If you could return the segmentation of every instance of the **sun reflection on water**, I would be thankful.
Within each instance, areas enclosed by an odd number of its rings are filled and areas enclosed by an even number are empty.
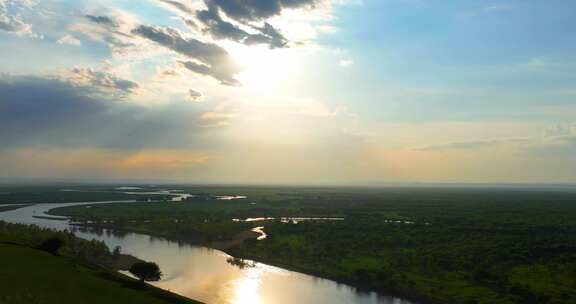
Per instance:
[[[263,304],[263,303],[260,297],[260,291],[262,279],[263,270],[257,267],[253,267],[245,270],[242,276],[237,280],[232,283],[234,287],[232,298],[230,302],[232,304]]]

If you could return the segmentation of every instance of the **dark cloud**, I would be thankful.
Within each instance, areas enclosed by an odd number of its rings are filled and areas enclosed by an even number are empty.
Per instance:
[[[196,13],[198,20],[202,22],[206,27],[206,31],[212,35],[216,39],[228,39],[239,42],[246,38],[250,34],[231,23],[223,20],[220,16],[216,7],[211,5],[208,10],[201,10]]]
[[[198,27],[198,26],[194,21],[190,19],[182,18],[182,21],[188,26],[193,29],[197,29]]]
[[[208,10],[201,10],[196,13],[197,18],[205,27],[204,31],[210,34],[215,39],[227,39],[238,42],[244,43],[248,45],[257,44],[267,44],[272,48],[276,48],[285,47],[287,44],[287,40],[279,31],[266,22],[263,27],[252,26],[253,29],[260,33],[255,34],[251,34],[242,29],[238,26],[224,20],[221,17],[217,6],[213,4],[208,6]]]
[[[85,15],[85,19],[86,18],[92,22],[106,26],[113,28],[118,28],[119,26],[118,22],[117,22],[111,18],[106,16],[101,16],[89,15]]]
[[[229,17],[236,20],[245,22],[250,21],[260,21],[280,14],[283,9],[292,9],[306,7],[311,7],[320,2],[320,0],[239,0],[205,0],[207,7],[214,6],[220,9]]]
[[[36,146],[47,146],[73,148],[145,149],[150,148],[162,149],[206,147],[213,139],[204,127],[201,113],[191,103],[182,103],[152,108],[115,100],[113,96],[106,97],[96,93],[92,87],[78,86],[66,80],[55,78],[44,78],[32,76],[22,77],[2,76],[0,80],[0,137],[2,141],[1,149],[6,149]]]
[[[141,25],[132,31],[134,34],[147,39],[187,57],[193,61],[186,62],[185,65],[188,69],[197,73],[210,76],[218,80],[223,84],[230,85],[237,85],[238,81],[235,79],[235,75],[241,71],[240,67],[234,62],[226,50],[216,44],[203,42],[193,38],[184,38],[179,32],[173,29]]]
[[[189,14],[192,14],[193,12],[191,8],[184,4],[180,2],[171,0],[158,0],[159,2],[164,3],[181,11],[182,12]]]
[[[270,45],[271,48],[281,48],[287,46],[288,40],[280,33],[278,29],[275,28],[266,21],[262,27],[253,27],[257,30],[262,34],[251,35],[244,41],[246,44],[263,43]],[[260,40],[260,42],[257,41]]]

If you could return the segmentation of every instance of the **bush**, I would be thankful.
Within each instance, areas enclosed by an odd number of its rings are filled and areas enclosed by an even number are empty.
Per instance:
[[[59,255],[59,251],[62,247],[64,245],[64,241],[61,239],[56,237],[52,237],[44,241],[39,247],[39,249],[43,250],[50,253],[54,255]]]
[[[162,275],[160,271],[159,267],[156,263],[152,262],[138,262],[133,264],[130,269],[130,273],[139,278],[141,282],[148,281],[159,281]]]

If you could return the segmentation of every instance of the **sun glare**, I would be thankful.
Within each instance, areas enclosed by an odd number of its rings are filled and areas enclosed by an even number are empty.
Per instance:
[[[243,277],[234,283],[235,287],[235,294],[233,299],[231,299],[231,303],[236,304],[257,304],[261,303],[260,297],[261,279],[263,269],[251,268],[246,270]]]
[[[287,81],[293,74],[297,67],[299,52],[293,49],[273,49],[263,46],[254,46],[234,45],[228,48],[233,57],[243,68],[243,72],[238,75],[238,79],[246,89],[257,91],[263,91],[274,90]]]

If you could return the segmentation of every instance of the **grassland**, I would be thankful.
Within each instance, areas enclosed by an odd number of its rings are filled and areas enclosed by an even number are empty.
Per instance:
[[[102,262],[111,258],[111,254],[105,246],[99,242],[76,239],[64,233],[53,232],[35,227],[29,226],[8,224],[0,222],[0,283],[0,303],[5,304],[76,304],[127,303],[172,304],[188,303],[192,304],[196,302],[148,285],[144,285],[134,280],[102,266]],[[61,250],[61,255],[56,256],[36,248],[36,244],[48,237],[56,237],[65,240],[65,246]]]
[[[138,283],[114,273],[78,264],[72,260],[66,258],[54,256],[48,253],[28,247],[10,244],[0,244],[0,279],[2,283],[0,287],[0,304],[34,304],[47,303],[72,304],[131,303],[154,304],[179,303],[195,303],[148,286],[144,287]]]
[[[234,201],[193,201],[182,203],[156,203],[62,208],[55,213],[71,215],[80,220],[94,220],[95,224],[177,238],[186,234],[207,235],[209,239],[229,237],[254,225],[264,225],[269,237],[262,241],[250,240],[227,250],[231,254],[349,283],[364,289],[392,293],[433,303],[500,303],[576,303],[576,193],[571,189],[558,189],[398,188],[377,189],[331,188],[322,189],[270,188],[186,188],[185,190],[199,193],[247,195],[249,199]],[[344,217],[343,221],[305,221],[297,224],[278,221],[251,223],[232,222],[232,218],[269,217]]]

